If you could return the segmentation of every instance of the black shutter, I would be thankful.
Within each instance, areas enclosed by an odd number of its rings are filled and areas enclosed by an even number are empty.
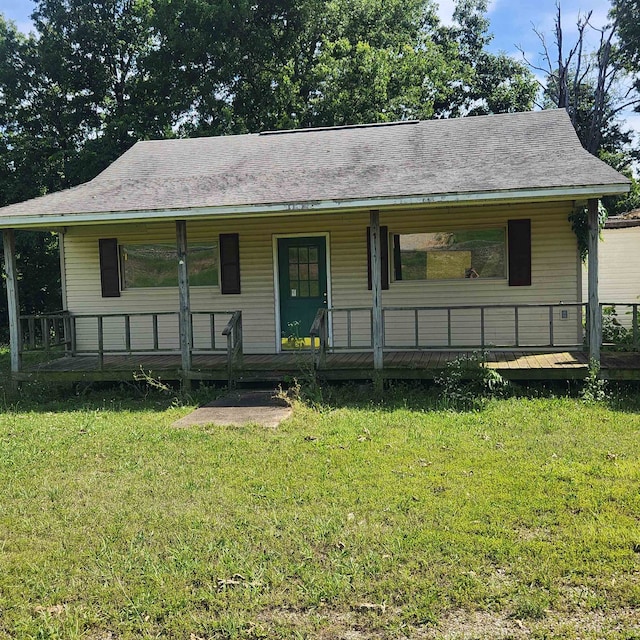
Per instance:
[[[120,297],[119,261],[118,244],[116,238],[109,238],[107,239],[99,239],[100,272],[102,297]]]
[[[219,238],[220,246],[221,291],[222,294],[241,294],[240,269],[239,240],[239,234],[235,233],[220,234]]]
[[[394,278],[397,282],[402,280],[402,264],[401,257],[400,234],[393,234],[393,248],[394,270]]]
[[[381,285],[383,290],[389,290],[389,261],[388,230],[388,226],[380,226],[380,233],[381,259]],[[370,256],[371,252],[370,237],[370,227],[367,227],[367,257],[368,289],[372,290],[372,284],[371,263]]]
[[[509,286],[531,286],[531,219],[508,220],[508,245],[509,255],[508,259],[509,275]]]

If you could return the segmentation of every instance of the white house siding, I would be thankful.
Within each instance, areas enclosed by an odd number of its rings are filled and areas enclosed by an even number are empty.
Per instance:
[[[371,293],[367,287],[366,228],[369,222],[369,212],[337,214],[298,214],[289,216],[229,220],[213,219],[188,222],[188,242],[212,241],[221,233],[240,233],[241,295],[221,295],[218,287],[191,287],[192,312],[242,310],[245,353],[272,353],[277,349],[273,251],[275,235],[329,233],[330,278],[331,306],[338,308],[371,307]],[[571,203],[545,203],[533,205],[489,206],[470,208],[455,207],[433,210],[381,212],[381,224],[388,226],[390,233],[409,233],[506,226],[508,219],[532,218],[532,287],[509,287],[506,280],[471,280],[432,282],[392,282],[383,295],[383,306],[426,306],[578,302],[580,280],[575,237],[567,220]],[[69,227],[64,237],[67,307],[72,314],[147,313],[173,313],[159,318],[159,348],[178,348],[177,328],[178,288],[125,289],[119,298],[101,298],[98,239],[114,237],[122,244],[161,242],[175,243],[175,223],[165,222]],[[388,345],[409,346],[413,343],[415,318],[412,313],[388,313],[386,338]],[[442,345],[447,343],[446,313],[419,313],[420,343]],[[520,311],[520,343],[545,341],[548,330],[548,310],[531,313]],[[479,311],[453,314],[452,337],[454,344],[479,343]],[[513,312],[486,311],[486,344],[508,341],[513,335]],[[576,310],[570,309],[566,320],[556,311],[554,333],[558,343],[580,341],[580,321]],[[363,311],[352,314],[352,348],[370,344],[370,313]],[[131,318],[133,349],[152,348],[151,318]],[[95,349],[97,333],[95,319],[77,319],[79,350]],[[124,320],[105,320],[105,348],[124,348]],[[206,318],[197,316],[194,322],[194,347],[208,347],[210,328]],[[335,345],[346,346],[346,313],[335,312],[332,328]],[[216,331],[219,346],[224,345],[220,333],[227,318],[221,315]]]
[[[602,232],[602,240],[598,246],[599,262],[599,297],[602,302],[635,303],[640,303],[640,226],[621,228],[605,228]],[[587,265],[583,266],[583,298],[587,300]]]
[[[625,326],[631,326],[632,310],[631,304],[640,304],[640,226],[621,228],[605,228],[602,232],[602,240],[598,246],[599,262],[599,273],[598,282],[599,298],[601,302],[615,304],[618,320]],[[588,300],[587,287],[588,268],[585,263],[583,267],[582,284],[582,293],[584,301]]]

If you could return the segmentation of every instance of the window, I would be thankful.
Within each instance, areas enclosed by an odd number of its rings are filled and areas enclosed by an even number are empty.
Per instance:
[[[121,253],[123,288],[162,287],[174,287],[178,285],[178,276],[176,250],[175,245],[167,244],[150,244],[146,245],[122,245],[120,249]],[[218,244],[214,243],[188,245],[188,256],[189,282],[190,286],[218,286]]]
[[[294,247],[289,247],[288,254],[289,280],[289,285],[292,292],[295,291],[295,297],[319,297],[321,294],[318,249],[317,246],[299,246]]]
[[[504,229],[488,229],[484,230],[468,230],[452,232],[393,234],[394,262],[394,280],[436,280],[490,278],[504,278],[506,274],[506,266],[505,233]]]

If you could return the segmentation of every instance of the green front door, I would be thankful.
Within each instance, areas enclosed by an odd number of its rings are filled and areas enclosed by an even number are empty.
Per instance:
[[[327,306],[327,287],[326,242],[324,236],[312,237],[278,238],[278,263],[280,306],[280,330],[282,348],[290,348],[310,345],[309,333],[318,308]]]

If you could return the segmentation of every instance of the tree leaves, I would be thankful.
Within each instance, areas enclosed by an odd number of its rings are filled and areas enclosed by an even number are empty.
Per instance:
[[[458,0],[454,27],[441,27],[430,0],[271,0],[262,4],[241,0],[75,0],[38,0],[33,17],[38,36],[24,37],[4,21],[0,26],[0,88],[5,96],[2,138],[6,179],[30,185],[27,190],[3,190],[5,203],[71,186],[90,179],[137,140],[175,135],[212,135],[287,128],[465,115],[531,108],[534,80],[518,62],[485,51],[489,40],[486,0]],[[33,172],[37,180],[19,179]]]

